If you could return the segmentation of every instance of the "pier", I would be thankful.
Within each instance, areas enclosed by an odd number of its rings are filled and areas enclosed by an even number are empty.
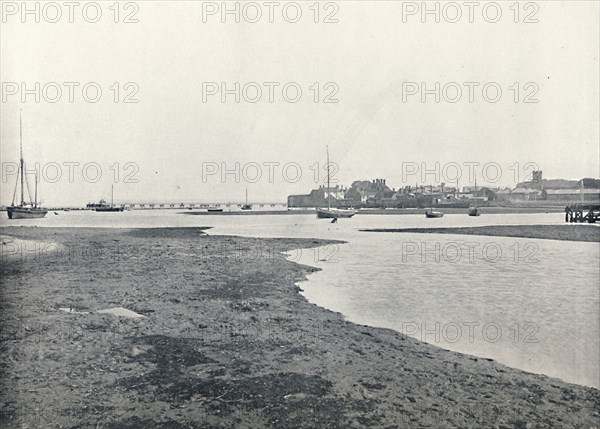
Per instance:
[[[592,204],[580,203],[565,207],[565,222],[570,223],[595,223],[600,221],[600,204]]]

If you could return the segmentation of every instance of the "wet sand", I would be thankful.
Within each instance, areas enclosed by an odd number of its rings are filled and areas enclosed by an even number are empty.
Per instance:
[[[427,228],[401,228],[391,229],[387,228],[377,229],[366,229],[360,230],[366,232],[420,233],[451,234],[489,236],[496,236],[522,238],[547,239],[556,240],[590,242],[600,242],[600,225],[578,224],[565,224],[563,225],[517,225],[495,226],[467,227]]]
[[[294,284],[316,269],[287,261],[280,251],[324,245],[327,241],[304,239],[266,239],[208,236],[199,228],[134,229],[4,228],[3,233],[16,239],[61,245],[60,251],[2,256],[1,322],[0,352],[2,423],[7,427],[124,428],[331,427],[448,428],[452,427],[530,428],[561,427],[588,428],[600,425],[600,391],[506,367],[493,361],[444,350],[390,330],[361,326],[345,321],[341,315],[308,303]],[[96,311],[122,307],[145,317],[130,318]]]

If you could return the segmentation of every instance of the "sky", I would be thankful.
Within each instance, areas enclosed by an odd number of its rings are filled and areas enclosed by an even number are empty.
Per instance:
[[[1,205],[11,204],[16,178],[14,170],[19,158],[19,113],[23,122],[24,157],[31,172],[38,163],[40,196],[45,205],[81,205],[109,197],[114,184],[115,202],[242,202],[247,188],[251,202],[285,202],[287,195],[307,193],[325,182],[326,147],[330,150],[332,183],[349,186],[353,181],[385,178],[389,187],[445,182],[471,185],[512,187],[540,168],[545,178],[600,177],[599,120],[599,2],[583,1],[503,2],[482,2],[472,12],[460,2],[427,2],[432,11],[439,7],[439,23],[434,13],[422,15],[421,2],[380,1],[297,2],[276,2],[270,23],[269,8],[264,2],[227,2],[227,7],[241,13],[221,15],[222,2],[162,1],[119,2],[116,9],[112,2],[81,2],[71,16],[64,3],[28,2],[32,11],[39,4],[40,23],[34,13],[21,15],[21,2],[3,2],[0,35],[0,73],[2,84],[0,111]]]

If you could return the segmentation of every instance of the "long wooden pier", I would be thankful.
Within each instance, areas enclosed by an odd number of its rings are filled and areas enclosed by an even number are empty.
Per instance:
[[[595,223],[600,221],[600,204],[592,204],[580,203],[565,207],[565,222],[570,223]]]

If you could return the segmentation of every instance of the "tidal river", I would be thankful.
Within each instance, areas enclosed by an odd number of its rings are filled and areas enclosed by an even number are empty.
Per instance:
[[[432,234],[377,233],[359,232],[361,228],[377,227],[460,226],[506,224],[563,224],[561,214],[549,214],[540,219],[539,215],[489,215],[476,219],[461,215],[447,216],[440,220],[427,220],[419,216],[359,216],[333,224],[310,217],[299,219],[262,219],[218,226],[211,233],[231,233],[261,236],[297,236],[342,239],[348,244],[326,246],[315,250],[293,251],[288,255],[291,260],[321,268],[300,285],[309,301],[341,313],[349,320],[357,323],[393,329],[447,349],[493,359],[512,367],[560,378],[566,381],[600,388],[599,317],[600,246],[596,243],[588,243],[533,239]]]

